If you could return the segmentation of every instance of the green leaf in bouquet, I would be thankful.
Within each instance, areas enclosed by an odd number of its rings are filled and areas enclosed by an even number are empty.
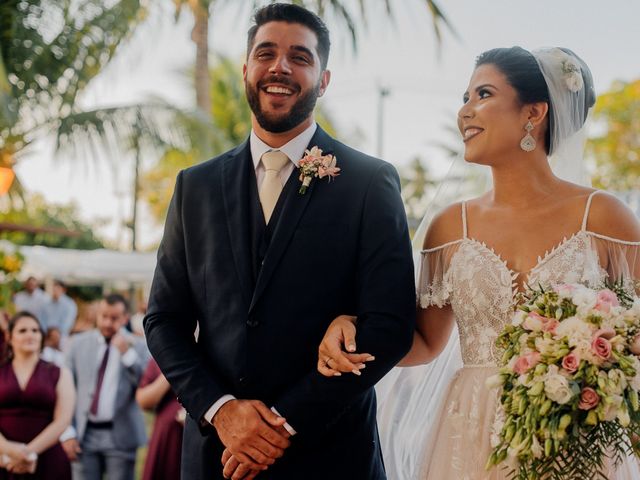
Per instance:
[[[626,308],[630,308],[633,304],[634,297],[630,295],[628,286],[622,277],[615,280],[605,280],[603,287],[608,289],[615,293],[621,305]]]

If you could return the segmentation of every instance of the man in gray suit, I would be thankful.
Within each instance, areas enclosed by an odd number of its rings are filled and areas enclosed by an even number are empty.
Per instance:
[[[122,330],[128,319],[128,308],[126,300],[120,295],[112,294],[105,297],[100,304],[95,329],[79,334],[72,338],[67,355],[67,363],[73,375],[77,392],[77,400],[73,424],[76,430],[63,436],[63,446],[73,465],[73,475],[75,480],[100,480],[105,473],[109,480],[133,480],[136,449],[146,441],[143,418],[135,399],[135,391],[149,356],[145,343]]]

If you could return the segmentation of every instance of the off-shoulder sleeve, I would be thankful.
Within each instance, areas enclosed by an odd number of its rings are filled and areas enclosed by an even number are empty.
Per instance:
[[[634,291],[640,295],[640,242],[633,242],[621,240],[597,234],[592,234],[592,240],[594,248],[598,253],[600,266],[606,271],[608,281],[622,282],[630,293]]]
[[[438,247],[422,251],[421,255],[417,286],[417,295],[420,308],[426,308],[430,306],[437,306],[441,308],[450,303],[450,296],[453,289],[450,270],[451,261],[460,244],[461,239]]]

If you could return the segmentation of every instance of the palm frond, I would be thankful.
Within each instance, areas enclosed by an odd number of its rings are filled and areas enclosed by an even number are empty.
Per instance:
[[[101,0],[56,1],[40,0],[16,2],[16,12],[11,19],[1,43],[5,67],[15,98],[20,98],[22,104],[31,104],[32,108],[60,109],[65,105],[73,105],[77,94],[111,61],[122,42],[129,37],[134,28],[144,17],[145,9],[139,0],[121,0],[108,6]]]
[[[190,144],[189,139],[177,120],[179,116],[186,114],[166,103],[157,100],[146,104],[107,108],[72,113],[51,125],[56,136],[56,152],[59,156],[64,153],[72,153],[81,160],[96,162],[102,161],[105,152],[109,161],[114,165],[125,153],[139,149],[147,149],[160,155],[165,148],[187,149]]]
[[[454,37],[459,39],[459,36],[455,29],[438,4],[433,0],[425,0],[427,7],[431,14],[433,30],[435,34],[439,52],[442,44],[442,34],[441,23],[454,35]]]

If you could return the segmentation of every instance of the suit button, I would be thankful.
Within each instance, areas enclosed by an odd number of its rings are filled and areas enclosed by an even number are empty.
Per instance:
[[[246,381],[246,377],[240,377],[239,379],[239,383],[242,384],[244,384]]]
[[[254,328],[258,326],[259,324],[260,323],[256,320],[249,319],[246,323],[249,327]]]

